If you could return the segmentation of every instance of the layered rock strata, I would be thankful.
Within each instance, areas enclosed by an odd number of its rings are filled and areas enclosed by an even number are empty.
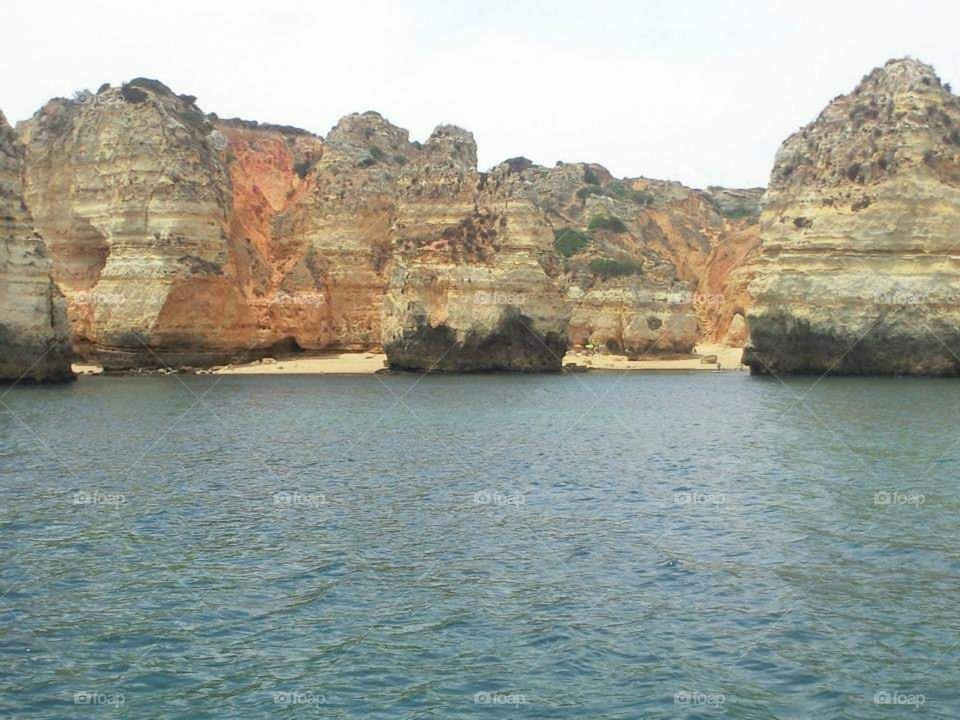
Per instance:
[[[51,266],[43,240],[34,228],[33,221],[23,201],[21,178],[23,151],[5,117],[0,112],[0,381],[62,381],[72,379],[70,333],[64,300],[51,280]]]
[[[52,100],[22,128],[28,149],[25,173],[25,198],[48,244],[57,283],[67,297],[78,350],[97,355],[107,368],[216,361],[251,343],[256,327],[235,280],[235,263],[227,232],[230,226],[229,180],[217,144],[221,138],[188,96],[178,96],[156,81],[136,80],[120,88],[103,87],[99,93],[74,100]]]
[[[554,280],[559,273],[551,229],[522,180],[505,164],[484,175],[476,171],[476,145],[471,134],[453,126],[436,128],[417,159],[404,171],[400,181],[402,195],[391,237],[395,256],[384,308],[384,347],[392,367],[433,372],[456,371],[559,371],[566,351],[569,314],[562,287]]]
[[[756,301],[747,318],[751,340],[744,359],[754,373],[957,375],[960,367],[960,275],[956,252],[960,236],[960,103],[929,66],[909,59],[891,61],[867,75],[852,93],[834,99],[816,120],[786,140],[777,154],[761,217],[762,253],[750,291]]]
[[[279,262],[277,266],[280,290],[288,297],[301,299],[296,316],[290,318],[291,333],[302,348],[361,350],[380,347],[382,306],[388,285],[389,265],[392,256],[390,232],[397,215],[398,180],[403,169],[418,153],[417,147],[410,142],[407,131],[392,125],[376,112],[348,115],[325,137],[323,154],[307,173],[305,189],[273,223],[272,232]]]

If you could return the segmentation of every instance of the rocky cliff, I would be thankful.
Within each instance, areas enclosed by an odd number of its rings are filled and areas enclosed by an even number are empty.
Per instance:
[[[402,169],[419,150],[410,142],[407,131],[395,126],[373,111],[344,117],[325,138],[323,156],[306,172],[306,188],[286,211],[277,216],[272,232],[283,255],[280,288],[287,296],[304,299],[296,318],[291,320],[291,331],[300,346],[306,349],[330,348],[356,350],[380,347],[382,305],[388,282],[388,264],[391,258],[390,232],[397,215],[398,178]]]
[[[385,349],[394,367],[439,370],[557,370],[568,342],[632,354],[689,352],[698,339],[738,339],[732,318],[743,311],[742,280],[729,281],[751,258],[752,191],[691,190],[676,183],[614,179],[601,166],[580,164],[544,169],[519,158],[484,173],[477,171],[474,137],[459,128],[441,125],[423,146],[374,111],[346,116],[323,139],[300,129],[205,115],[191,96],[178,95],[158,81],[140,79],[50,102],[18,129],[26,147],[23,195],[48,243],[56,283],[67,298],[76,351],[111,368],[171,365],[206,365],[286,351]],[[703,287],[722,302],[705,301]]]
[[[755,374],[769,372],[932,375],[956,376],[960,367],[960,286],[956,256],[960,227],[960,101],[927,65],[911,59],[894,60],[868,74],[852,93],[834,99],[816,120],[786,140],[777,155],[761,218],[762,253],[750,291],[756,302],[748,317],[751,341],[745,360]]]
[[[417,159],[405,170],[400,181],[402,193],[392,237],[395,259],[385,305],[384,347],[392,367],[431,371],[468,370],[558,371],[566,351],[569,310],[556,276],[560,274],[551,231],[522,178],[504,164],[485,174],[476,172],[476,145],[471,134],[453,126],[441,126],[434,131]]]
[[[749,264],[755,255],[756,219],[759,213],[760,190],[693,190],[680,184],[642,178],[617,180],[603,166],[587,164],[562,164],[548,170],[515,160],[514,165],[522,165],[524,174],[554,231],[556,249],[563,257],[568,296],[572,304],[571,343],[631,355],[689,353],[698,341],[740,340],[729,333],[732,319],[746,307],[743,280],[726,281],[733,269]]]
[[[43,240],[35,230],[32,219],[24,203],[21,182],[23,151],[5,117],[0,112],[0,381],[59,381],[72,379],[70,337],[64,300],[51,280],[51,266]]]
[[[220,158],[214,129],[188,96],[179,97],[157,81],[135,80],[120,88],[103,87],[99,93],[74,100],[52,100],[22,128],[27,147],[25,198],[48,245],[57,283],[67,297],[78,350],[87,354],[95,352],[107,367],[201,362],[222,357],[236,348],[248,346],[255,330],[254,321],[243,301],[235,279],[235,260],[228,239],[231,208],[227,169]]]

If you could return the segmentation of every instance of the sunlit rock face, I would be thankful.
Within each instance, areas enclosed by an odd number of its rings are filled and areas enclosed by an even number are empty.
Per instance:
[[[64,300],[51,280],[51,266],[43,240],[37,232],[23,199],[21,180],[23,150],[4,115],[0,112],[0,381],[60,381],[72,379],[70,337]]]
[[[279,255],[279,289],[288,295],[310,301],[290,320],[290,332],[302,348],[357,350],[380,348],[382,303],[388,287],[388,266],[392,255],[390,233],[398,213],[399,179],[405,167],[419,155],[419,148],[410,142],[407,131],[391,124],[375,111],[344,116],[325,138],[323,155],[307,173],[305,189],[274,222],[272,231]]]
[[[894,60],[868,74],[852,93],[834,99],[816,120],[786,140],[777,155],[761,218],[762,254],[749,290],[755,302],[747,317],[751,341],[744,359],[754,373],[957,375],[960,368],[960,284],[958,280],[957,246],[960,241],[960,102],[928,66],[913,59]]]
[[[440,126],[400,178],[401,193],[396,222],[391,233],[394,258],[391,266],[390,285],[384,304],[384,345],[391,367],[430,372],[461,371],[558,371],[566,351],[569,309],[561,282],[551,229],[523,180],[504,165],[484,175],[476,171],[476,145],[471,134],[453,126]]]
[[[56,282],[67,298],[78,349],[101,360],[107,367],[201,362],[249,344],[255,337],[255,324],[235,279],[235,263],[228,240],[231,207],[230,186],[213,127],[189,97],[179,97],[159,82],[142,79],[75,100],[52,100],[21,128],[27,147],[24,193],[38,227],[47,240]]]
[[[27,146],[24,193],[40,230],[48,235],[55,280],[67,298],[76,351],[111,368],[174,365],[207,365],[259,355],[291,343],[304,313],[314,312],[315,296],[297,297],[282,290],[286,259],[273,236],[273,221],[305,192],[307,169],[322,155],[323,141],[299,129],[206,117],[190,96],[179,96],[157,81],[140,79],[73,100],[55,99],[19,128]]]

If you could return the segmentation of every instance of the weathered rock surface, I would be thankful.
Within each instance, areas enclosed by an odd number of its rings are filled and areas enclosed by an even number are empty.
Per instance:
[[[78,350],[97,354],[106,367],[195,364],[221,359],[249,343],[256,327],[234,278],[234,261],[226,232],[230,225],[230,194],[226,168],[219,156],[214,129],[189,98],[179,97],[157,81],[135,80],[121,88],[106,88],[82,101],[53,100],[24,125],[23,132],[28,147],[25,171],[25,198],[48,245],[57,283],[67,297]]]
[[[322,151],[322,140],[297,129],[206,118],[190,96],[178,96],[159,82],[139,79],[118,88],[107,87],[81,101],[54,99],[20,128],[28,147],[25,174],[25,195],[40,230],[48,235],[55,280],[68,299],[76,350],[110,368],[217,364],[269,351],[276,345],[289,344],[299,326],[304,302],[312,315],[312,297],[293,297],[282,290],[287,259],[270,234],[274,218],[296,201],[305,184],[300,175]]]
[[[573,306],[570,333],[572,344],[632,355],[689,353],[699,340],[724,340],[733,315],[744,312],[743,281],[727,284],[726,277],[735,266],[749,263],[756,251],[755,224],[759,209],[760,190],[692,190],[680,184],[639,178],[616,180],[600,165],[565,164],[549,169],[526,165],[522,169],[554,229],[557,249],[564,255],[568,293]]]
[[[290,333],[304,349],[362,350],[380,347],[382,306],[388,283],[388,264],[391,258],[390,232],[397,215],[398,179],[403,168],[418,152],[405,130],[396,127],[374,112],[345,116],[325,139],[323,155],[306,176],[306,187],[274,222],[272,230],[278,254],[279,289],[288,297],[302,299],[289,319]]]
[[[326,296],[319,277],[301,272],[310,249],[303,238],[292,240],[276,229],[285,223],[285,217],[314,190],[309,171],[323,155],[323,143],[319,138],[302,130],[235,120],[214,120],[214,124],[227,143],[224,158],[230,181],[232,215],[227,237],[235,260],[235,279],[254,319],[256,335],[247,339],[248,346],[277,351],[322,347],[317,330],[323,323]]]
[[[960,283],[957,250],[960,239],[960,103],[929,66],[909,59],[892,61],[868,74],[852,93],[834,99],[813,123],[787,139],[778,152],[761,218],[762,253],[750,291],[756,302],[747,317],[751,342],[744,359],[754,373],[817,373],[935,375],[956,376],[960,369]]]
[[[393,368],[435,372],[450,371],[559,371],[567,348],[568,309],[561,286],[554,279],[560,273],[550,228],[521,178],[505,163],[486,175],[476,171],[476,146],[472,135],[458,127],[442,126],[436,129],[419,156],[405,171],[400,180],[402,194],[392,235],[395,258],[384,308],[384,349]]]
[[[0,111],[0,381],[60,381],[73,379],[71,364],[70,333],[65,303],[51,280],[51,266],[43,240],[35,230],[32,219],[23,201],[21,178],[23,151],[4,115]]]

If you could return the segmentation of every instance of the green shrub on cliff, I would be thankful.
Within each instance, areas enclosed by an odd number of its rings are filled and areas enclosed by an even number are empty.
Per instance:
[[[371,158],[375,161],[381,161],[386,157],[386,153],[380,148],[374,145],[368,146],[368,152]]]
[[[128,83],[121,88],[121,95],[127,103],[134,104],[139,104],[145,102],[149,99],[149,94],[140,89],[135,87]]]
[[[589,184],[580,188],[576,193],[576,197],[582,201],[592,195],[603,195],[603,188],[596,184]]]
[[[637,204],[642,206],[650,204],[653,200],[653,196],[649,193],[634,189],[624,182],[617,180],[613,180],[605,188],[596,183],[591,183],[581,187],[576,193],[576,197],[583,202],[590,196],[605,196]]]
[[[294,164],[294,170],[297,175],[302,179],[306,177],[312,166],[311,160],[305,158],[305,160],[298,162]]]
[[[591,260],[588,266],[591,271],[604,278],[616,277],[642,274],[642,267],[639,263],[628,261],[622,261],[603,258],[596,258]]]
[[[588,227],[589,231],[606,230],[616,233],[622,233],[627,231],[627,227],[619,218],[603,215],[594,215],[589,222]]]
[[[640,205],[646,205],[651,203],[653,199],[652,195],[644,191],[636,190],[625,183],[621,181],[615,180],[610,183],[604,191],[605,195]]]
[[[588,245],[589,241],[589,237],[581,231],[571,228],[563,228],[554,231],[555,241],[554,246],[560,254],[568,258],[575,254]]]
[[[718,212],[724,217],[731,220],[735,220],[747,218],[751,218],[756,219],[757,215],[756,211],[749,208],[744,207],[740,208],[736,208],[726,209],[718,208]]]

